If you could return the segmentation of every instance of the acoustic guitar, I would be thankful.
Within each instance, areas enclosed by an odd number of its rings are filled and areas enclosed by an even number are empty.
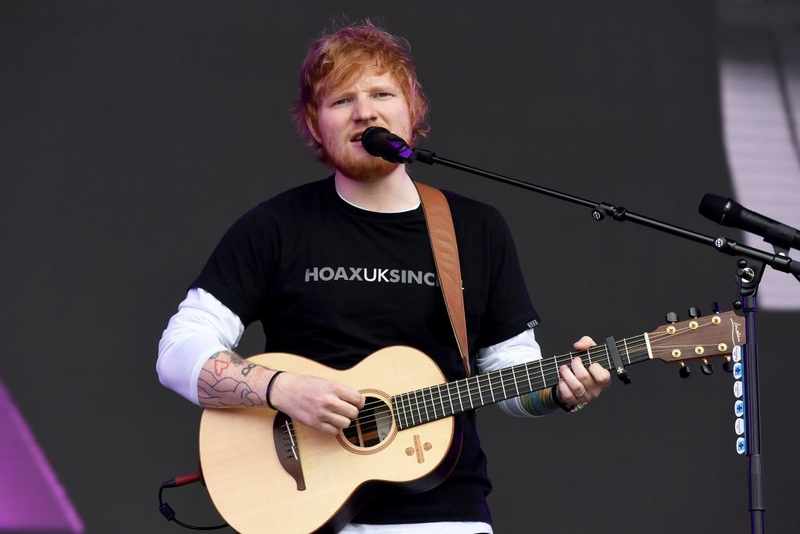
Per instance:
[[[615,373],[624,374],[624,367],[653,359],[675,362],[731,355],[733,347],[744,344],[744,319],[731,311],[662,326],[654,331],[618,341],[608,338],[606,343],[582,352],[572,352],[469,377],[448,383],[435,363],[426,354],[407,346],[393,346],[377,351],[349,370],[336,370],[299,356],[279,352],[254,356],[248,360],[275,369],[327,378],[361,391],[367,403],[349,427],[332,436],[295,423],[285,414],[268,408],[205,409],[201,418],[199,444],[202,475],[214,505],[230,526],[240,533],[279,533],[338,532],[375,490],[389,487],[406,491],[424,491],[435,486],[451,471],[460,451],[459,414],[559,383],[559,367],[580,355],[585,365],[596,362]]]

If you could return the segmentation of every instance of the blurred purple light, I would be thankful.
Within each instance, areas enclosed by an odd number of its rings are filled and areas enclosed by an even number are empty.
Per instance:
[[[85,527],[13,401],[0,380],[0,531],[23,532],[27,530],[47,530],[57,532],[83,533]]]

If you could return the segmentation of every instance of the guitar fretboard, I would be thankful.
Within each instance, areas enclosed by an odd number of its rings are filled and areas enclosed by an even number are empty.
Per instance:
[[[569,365],[574,357],[581,357],[587,367],[593,363],[598,363],[608,370],[616,369],[608,347],[604,344],[593,347],[587,351],[574,352],[533,361],[494,371],[393,396],[392,403],[395,421],[400,430],[485,406],[555,385],[560,379],[560,366]],[[622,362],[626,366],[651,359],[647,341],[647,334],[631,338],[624,339],[615,343]]]

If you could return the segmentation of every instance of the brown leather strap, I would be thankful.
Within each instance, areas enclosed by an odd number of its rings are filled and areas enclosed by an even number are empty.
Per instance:
[[[471,375],[469,359],[468,342],[460,265],[454,227],[448,203],[443,193],[438,189],[415,182],[421,201],[427,224],[435,264],[441,285],[447,310],[467,376]]]

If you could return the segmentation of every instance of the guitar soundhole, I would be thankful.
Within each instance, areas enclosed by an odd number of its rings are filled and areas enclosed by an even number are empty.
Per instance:
[[[342,431],[345,439],[351,444],[357,447],[373,447],[380,444],[389,436],[392,429],[392,414],[388,405],[381,398],[367,396],[364,407],[359,413],[357,419],[351,422],[350,426]]]

